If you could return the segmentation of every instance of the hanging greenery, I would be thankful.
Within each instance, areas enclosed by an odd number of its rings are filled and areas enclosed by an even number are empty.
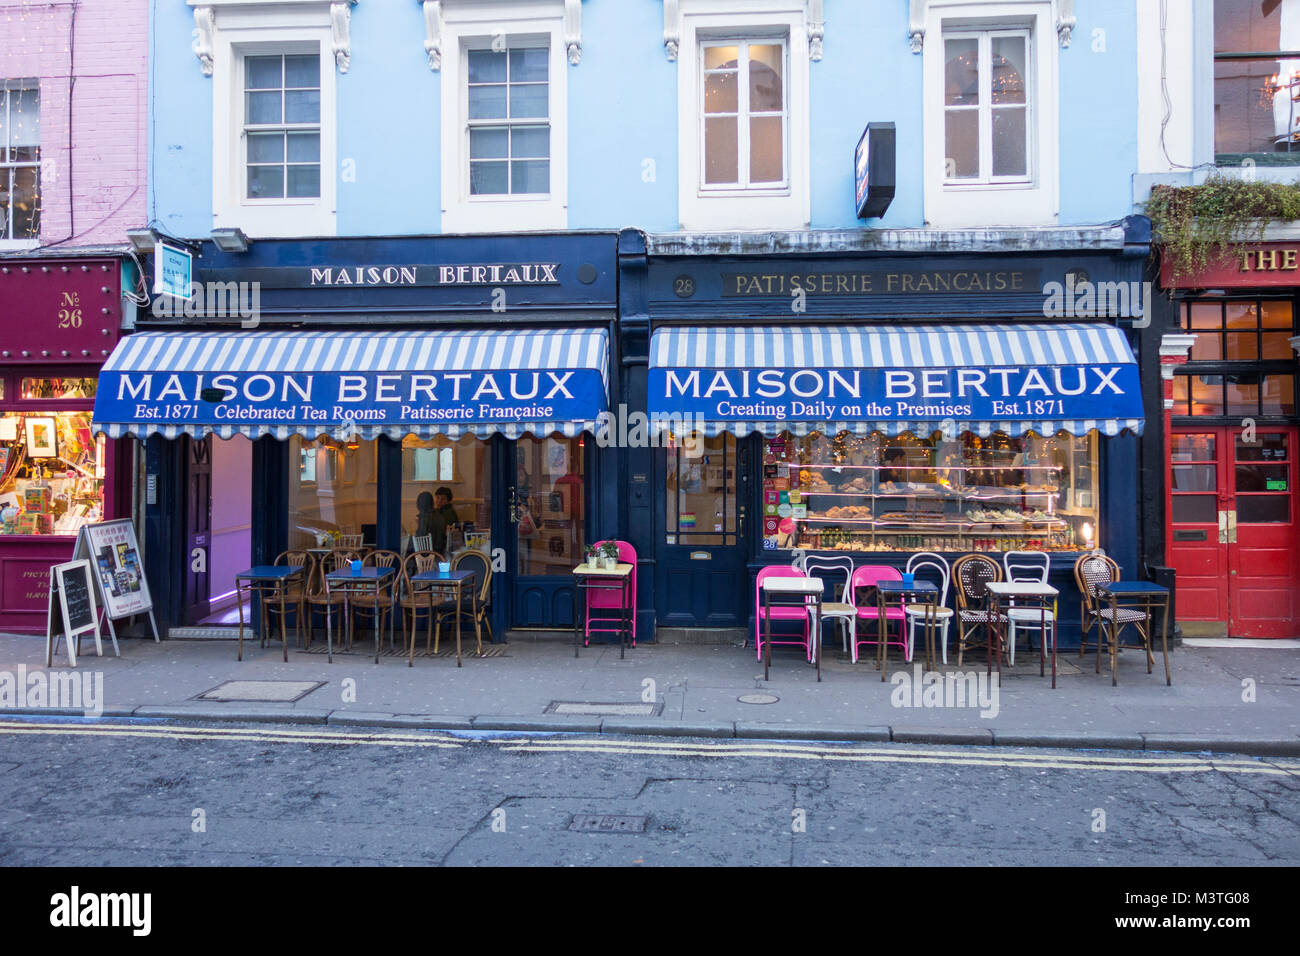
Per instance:
[[[1267,224],[1269,220],[1291,221],[1300,220],[1300,180],[1293,184],[1248,181],[1216,175],[1209,178],[1202,185],[1187,187],[1156,186],[1144,207],[1175,278],[1196,273],[1223,259],[1234,257],[1247,243],[1263,241]]]

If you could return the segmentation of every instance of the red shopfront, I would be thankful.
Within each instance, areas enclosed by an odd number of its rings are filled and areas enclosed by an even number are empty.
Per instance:
[[[0,632],[44,632],[47,607],[49,566],[70,559],[78,527],[86,523],[129,513],[129,467],[119,460],[125,444],[95,438],[90,428],[98,372],[118,340],[122,317],[121,260],[110,257],[82,258],[50,257],[0,260]]]
[[[1297,496],[1300,426],[1297,407],[1298,290],[1300,286],[1300,242],[1255,244],[1214,268],[1174,280],[1166,263],[1164,284],[1175,291],[1182,331],[1196,336],[1186,363],[1174,368],[1170,391],[1166,545],[1169,564],[1177,571],[1179,621],[1205,633],[1244,638],[1288,638],[1300,634],[1300,500]]]

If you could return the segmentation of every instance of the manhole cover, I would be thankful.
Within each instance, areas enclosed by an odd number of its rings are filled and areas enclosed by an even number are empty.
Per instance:
[[[645,831],[648,819],[646,816],[626,816],[614,815],[582,814],[575,815],[569,827],[570,830],[581,832],[614,832],[641,833]]]
[[[662,713],[663,703],[613,702],[590,702],[552,701],[543,712],[549,714],[592,716],[657,716]]]
[[[325,682],[302,681],[249,680],[230,680],[200,694],[195,699],[226,702],[234,701],[247,702],[294,702],[323,685]]]
[[[758,705],[765,704],[771,704],[779,702],[779,697],[768,694],[746,694],[737,698],[739,702]]]

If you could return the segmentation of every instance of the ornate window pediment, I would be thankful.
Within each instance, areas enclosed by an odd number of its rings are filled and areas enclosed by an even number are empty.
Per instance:
[[[204,75],[212,76],[214,64],[214,34],[233,17],[238,19],[241,26],[248,26],[259,20],[269,26],[287,21],[297,24],[315,22],[329,25],[331,30],[331,49],[338,73],[347,73],[350,67],[350,27],[351,9],[358,0],[187,0],[194,12],[195,27],[192,46]]]

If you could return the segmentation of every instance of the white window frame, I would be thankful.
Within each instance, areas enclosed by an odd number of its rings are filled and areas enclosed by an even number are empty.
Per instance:
[[[1059,213],[1059,51],[1055,4],[1049,0],[1008,0],[983,4],[968,0],[930,0],[926,6],[923,56],[924,110],[923,114],[925,215],[927,225],[941,227],[1056,225]],[[944,91],[945,87],[946,39],[958,36],[1028,31],[1029,52],[1026,76],[1029,104],[1027,128],[1028,176],[979,180],[947,179]],[[981,150],[992,149],[992,140],[981,135]],[[981,113],[992,104],[985,95],[981,98]]]
[[[979,71],[979,104],[973,108],[961,108],[961,111],[975,111],[978,116],[978,173],[975,177],[959,178],[947,178],[945,162],[945,186],[987,186],[1001,184],[1031,185],[1034,181],[1035,161],[1035,123],[1037,116],[1034,99],[1036,91],[1033,79],[1033,68],[1035,52],[1032,34],[1028,27],[979,30],[951,30],[941,36],[945,46],[945,67],[947,41],[975,39],[978,43]],[[1026,63],[1023,77],[1026,88],[1025,104],[1026,122],[1026,171],[1025,175],[999,176],[993,175],[993,115],[996,109],[992,96],[992,40],[1001,37],[1019,37],[1025,39]],[[945,103],[945,115],[954,109]],[[945,161],[947,157],[946,125],[945,121]]]
[[[698,113],[700,150],[699,185],[701,193],[741,195],[786,195],[789,189],[789,85],[786,81],[789,71],[789,45],[786,37],[770,37],[702,38],[700,44],[702,49],[713,46],[745,45],[746,51],[743,60],[738,57],[737,84],[737,117],[738,173],[742,181],[730,184],[709,184],[706,180],[705,130],[707,117],[704,110],[705,68],[703,54],[699,59],[699,83],[700,101],[697,107]],[[749,100],[750,89],[749,74],[751,59],[748,53],[748,45],[771,45],[775,43],[782,48],[782,103],[779,115],[782,121],[782,154],[783,180],[777,183],[750,184],[751,137],[748,123],[741,124],[740,119],[750,117]]]
[[[442,111],[441,161],[442,233],[469,233],[558,230],[567,228],[568,72],[571,68],[566,52],[563,0],[517,0],[487,3],[444,2],[442,9],[441,107]],[[550,131],[550,193],[470,195],[468,92],[468,50],[490,42],[494,35],[504,36],[510,44],[517,40],[548,47],[548,107]]]
[[[691,231],[734,229],[807,229],[811,221],[810,156],[810,72],[805,0],[679,0],[680,16],[678,71],[678,218],[681,229]],[[785,185],[777,189],[766,185],[740,189],[704,185],[703,168],[703,44],[721,40],[760,42],[781,38],[785,48]]]
[[[243,143],[241,151],[241,196],[248,200],[248,166],[253,165],[276,165],[272,164],[253,164],[249,162],[247,140],[249,133],[272,133],[315,132],[319,139],[323,125],[319,118],[315,124],[294,123],[283,121],[277,124],[250,126],[247,116],[243,114],[240,132]],[[288,186],[288,166],[292,164],[288,160],[287,136],[283,141],[284,150],[279,165],[284,173],[283,187],[287,194]],[[284,57],[298,55],[296,51],[280,49],[269,55],[280,57],[282,66],[281,92],[285,93],[284,66]],[[286,197],[268,197],[256,201],[307,200],[316,199],[320,197]],[[242,65],[246,67],[246,57],[262,55],[250,49],[245,55]],[[241,81],[245,88],[243,102],[246,107],[247,81],[245,73]],[[325,175],[318,157],[317,165],[322,181]],[[318,66],[322,73],[326,65],[320,62],[318,57]],[[303,50],[308,55],[314,54],[315,50]]]
[[[251,237],[286,238],[337,235],[337,72],[333,55],[328,3],[285,6],[218,7],[213,40],[213,228],[238,227]],[[245,56],[304,53],[317,53],[321,64],[320,160],[321,172],[321,197],[248,198],[246,187],[245,102],[244,98]]]
[[[7,112],[11,107],[10,94],[36,90],[41,113],[45,112],[40,81],[36,79],[11,79],[0,81],[0,112]],[[0,175],[4,175],[7,188],[10,170],[21,168],[35,168],[37,175],[37,189],[38,203],[42,202],[44,187],[42,172],[43,160],[39,160],[35,163],[13,163],[0,161]],[[44,217],[43,216],[35,237],[18,239],[10,237],[0,239],[0,251],[18,251],[36,248],[40,243],[40,232]],[[4,230],[8,233],[12,218],[12,211],[11,207],[5,207],[1,214],[5,216]],[[7,148],[7,142],[0,144],[0,156]],[[6,121],[4,128],[7,138],[9,125]]]

